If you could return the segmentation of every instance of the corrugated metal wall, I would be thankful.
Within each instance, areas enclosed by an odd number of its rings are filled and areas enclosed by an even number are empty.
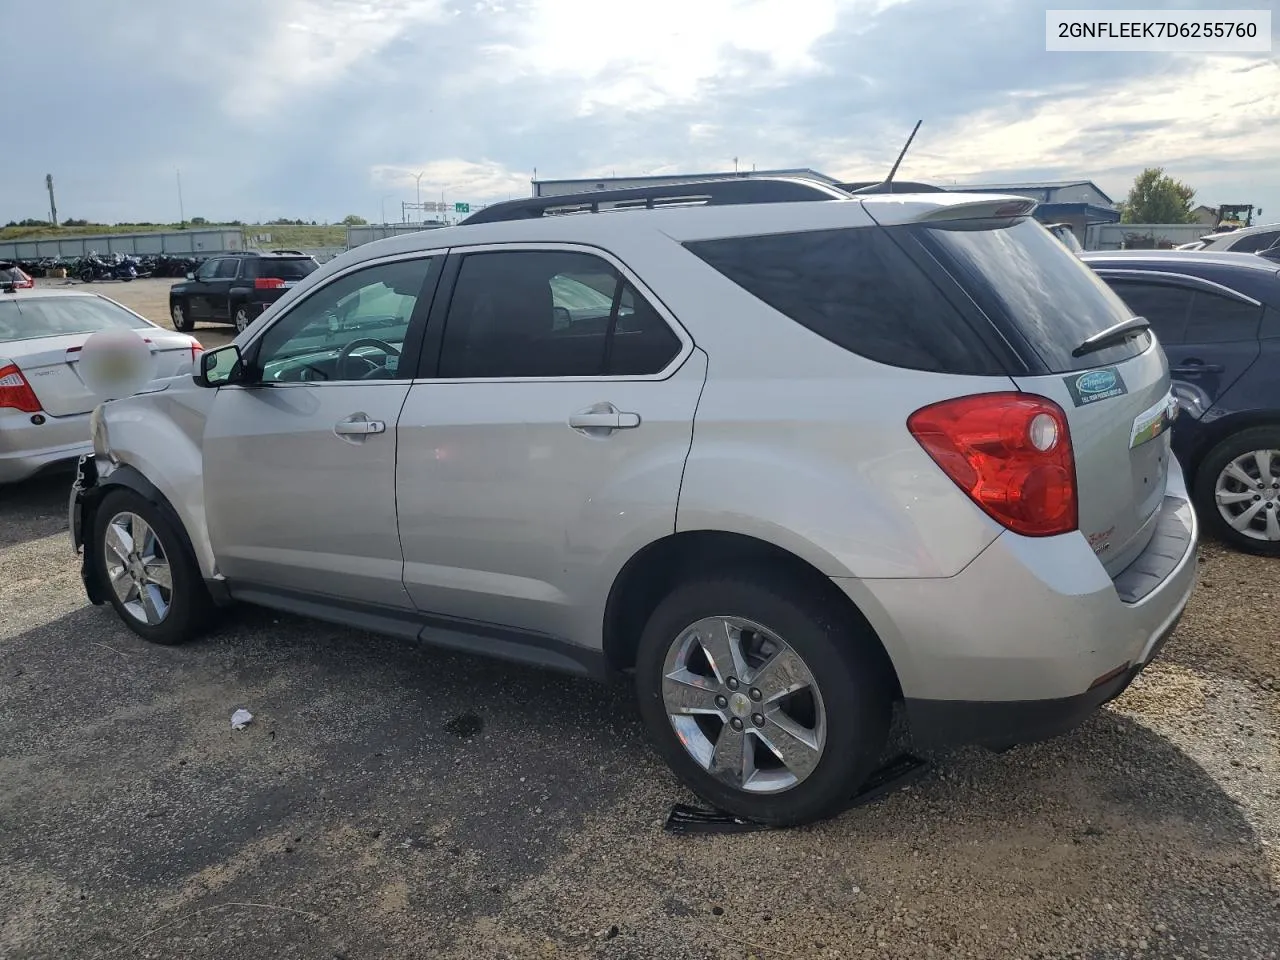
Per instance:
[[[211,229],[148,233],[81,236],[52,239],[9,241],[0,242],[0,259],[36,259],[56,256],[66,258],[80,257],[95,251],[100,254],[117,253],[138,255],[163,253],[204,255],[239,251],[245,249],[242,233],[239,229]]]
[[[441,228],[444,224],[435,225],[410,223],[372,224],[347,227],[346,233],[348,249],[360,245],[389,237],[415,233],[427,230]]]

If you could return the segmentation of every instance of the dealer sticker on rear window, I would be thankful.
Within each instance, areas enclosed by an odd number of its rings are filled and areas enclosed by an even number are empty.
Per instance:
[[[1105,367],[1063,378],[1076,407],[1127,394],[1127,388],[1121,375],[1115,367]]]

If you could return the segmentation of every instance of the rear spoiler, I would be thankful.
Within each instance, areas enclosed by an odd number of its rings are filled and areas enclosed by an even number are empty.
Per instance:
[[[1006,196],[969,200],[937,207],[919,217],[919,222],[931,222],[955,220],[986,219],[1002,219],[1028,216],[1037,208],[1038,202],[1032,199]]]

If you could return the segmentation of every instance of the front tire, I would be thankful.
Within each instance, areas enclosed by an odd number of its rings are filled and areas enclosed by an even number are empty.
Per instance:
[[[1217,537],[1236,549],[1265,556],[1280,556],[1280,425],[1267,425],[1242,430],[1224,439],[1205,456],[1196,473],[1193,497],[1199,518]]]
[[[636,684],[640,710],[655,748],[678,776],[696,793],[720,809],[742,818],[775,826],[802,824],[832,816],[845,806],[875,767],[887,742],[891,711],[890,684],[882,651],[868,627],[806,583],[755,573],[744,573],[691,582],[677,588],[658,604],[644,629],[637,654]]]
[[[120,488],[107,493],[96,511],[94,524],[95,568],[106,595],[124,623],[142,638],[157,644],[174,645],[193,639],[209,625],[214,607],[198,566],[183,535],[160,507],[130,489]]]
[[[194,320],[190,317],[189,309],[186,303],[182,301],[174,301],[171,305],[171,318],[174,329],[180,332],[189,332],[194,329],[195,325]]]

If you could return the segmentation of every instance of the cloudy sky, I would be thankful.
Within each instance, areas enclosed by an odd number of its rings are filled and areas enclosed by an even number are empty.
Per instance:
[[[917,118],[924,124],[899,176],[942,183],[1089,177],[1119,201],[1140,168],[1157,164],[1196,187],[1202,203],[1252,202],[1280,216],[1280,41],[1269,55],[1045,53],[1044,7],[1277,8],[1277,0],[1124,3],[1010,0],[215,0],[59,1],[52,6],[11,0],[0,28],[0,84],[10,107],[0,137],[0,221],[47,215],[44,175],[55,176],[60,216],[106,220],[177,220],[179,168],[186,216],[257,221],[283,216],[332,221],[348,213],[399,220],[399,202],[414,199],[420,172],[423,199],[478,202],[528,195],[534,170],[543,178],[697,172],[745,167],[807,166],[849,179],[882,176]]]

